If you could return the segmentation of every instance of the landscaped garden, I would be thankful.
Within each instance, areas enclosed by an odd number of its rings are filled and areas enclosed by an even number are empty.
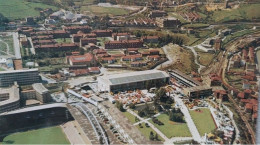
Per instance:
[[[174,122],[169,120],[169,116],[166,114],[162,114],[158,116],[157,119],[165,125],[160,125],[156,124],[151,120],[148,121],[150,122],[154,125],[164,134],[169,138],[176,137],[191,137],[191,135],[188,127],[186,123],[182,123]]]

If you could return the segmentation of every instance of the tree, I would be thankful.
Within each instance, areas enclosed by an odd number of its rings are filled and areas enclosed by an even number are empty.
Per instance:
[[[165,88],[160,88],[156,93],[156,98],[160,98],[165,96],[166,92]]]
[[[85,51],[83,48],[80,48],[79,51],[80,51],[80,55],[84,55]]]
[[[125,110],[122,103],[118,101],[116,101],[116,107],[122,112],[126,111]]]
[[[154,139],[158,141],[159,141],[158,134],[156,132]]]
[[[149,138],[150,140],[154,140],[154,135],[152,131],[151,130]]]
[[[180,111],[181,110],[177,110],[173,109],[173,110],[169,112],[169,120],[176,122],[184,122],[183,115]]]
[[[0,13],[0,26],[5,26],[7,22],[8,24],[9,21],[4,15]]]
[[[130,103],[132,104],[129,104],[129,108],[134,109],[136,108],[134,107],[136,107],[134,103]]]
[[[139,109],[138,114],[140,117],[144,117],[145,116],[145,112],[141,110],[140,111]]]

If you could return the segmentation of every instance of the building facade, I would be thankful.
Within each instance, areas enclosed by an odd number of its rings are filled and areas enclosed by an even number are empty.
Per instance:
[[[0,72],[0,87],[7,87],[12,86],[16,81],[18,84],[19,85],[30,85],[34,83],[38,83],[40,82],[40,78],[38,69],[30,69],[26,70],[18,70],[4,71]]]
[[[16,84],[9,88],[7,88],[1,89],[0,87],[0,114],[4,112],[9,111],[16,109],[18,109],[20,106],[20,98],[18,84],[17,86]]]

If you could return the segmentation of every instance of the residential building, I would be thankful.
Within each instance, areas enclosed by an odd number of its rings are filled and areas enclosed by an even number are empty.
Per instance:
[[[158,10],[154,10],[150,12],[149,17],[151,18],[162,17],[167,16],[167,13],[164,11]]]
[[[83,55],[69,56],[67,57],[67,61],[71,66],[80,65],[84,65],[89,67],[96,66],[97,66],[97,61],[95,56],[92,55],[94,54],[88,53],[87,53]]]
[[[113,33],[112,35],[113,39],[118,41],[125,40],[129,40],[130,38],[130,33]]]
[[[173,18],[156,18],[157,25],[162,28],[164,28],[177,27],[181,24],[180,20],[172,17]]]
[[[80,47],[82,47],[89,44],[90,43],[92,43],[96,45],[97,43],[97,39],[95,38],[81,38],[80,41]]]
[[[92,29],[88,26],[73,26],[69,27],[64,27],[63,30],[67,31],[71,34],[76,34],[80,31],[84,33],[89,33],[91,30]]]
[[[139,40],[129,40],[125,41],[109,41],[105,43],[105,49],[115,49],[130,48],[138,48],[143,47],[143,41]]]
[[[106,30],[96,30],[92,31],[92,33],[96,34],[97,37],[111,37],[112,35],[112,30],[108,30],[110,29]]]

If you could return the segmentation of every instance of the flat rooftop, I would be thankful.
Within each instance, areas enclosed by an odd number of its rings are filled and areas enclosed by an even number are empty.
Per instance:
[[[157,70],[149,70],[145,71],[141,71],[126,73],[110,75],[109,75],[98,77],[107,83],[111,85],[117,85],[129,83],[136,82],[151,80],[155,79],[159,79],[168,78],[169,76],[166,72]]]
[[[44,87],[42,83],[36,83],[32,85],[33,89],[39,93],[42,94],[47,93],[50,91]]]
[[[2,71],[0,71],[0,74],[15,73],[19,73],[28,72],[38,71],[38,68],[33,68],[35,69],[30,69],[16,70]]]

